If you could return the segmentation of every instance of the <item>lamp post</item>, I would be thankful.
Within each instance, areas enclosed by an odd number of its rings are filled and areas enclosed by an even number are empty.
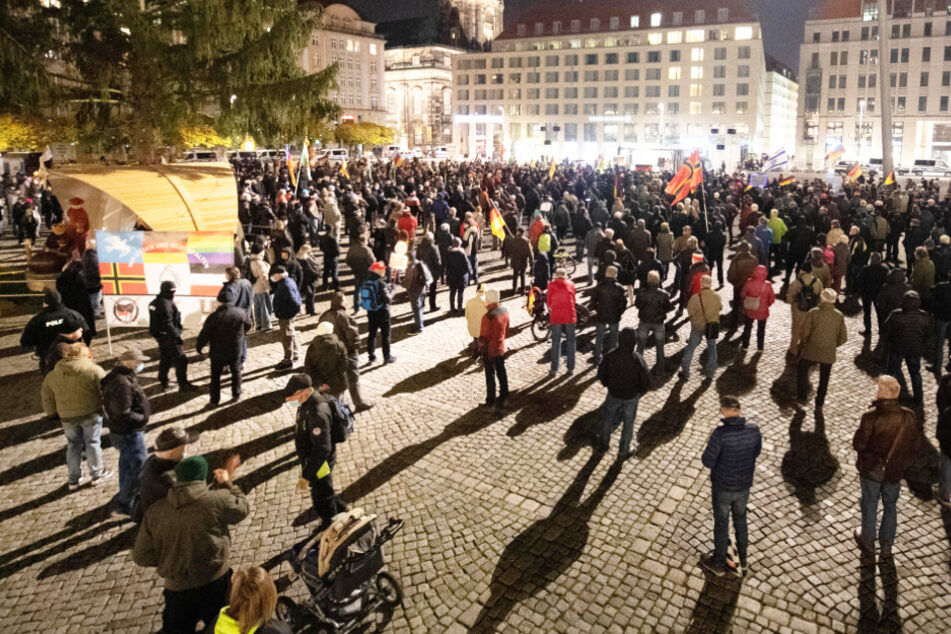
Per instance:
[[[864,144],[864,128],[863,126],[865,110],[867,105],[867,101],[864,98],[859,101],[860,113],[858,131],[858,152],[860,161],[863,157],[862,149]]]

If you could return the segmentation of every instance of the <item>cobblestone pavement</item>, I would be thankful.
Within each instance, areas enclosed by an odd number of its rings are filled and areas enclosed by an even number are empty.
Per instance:
[[[878,367],[859,336],[860,319],[848,318],[849,338],[834,368],[824,422],[791,402],[794,369],[785,362],[789,315],[786,304],[775,305],[764,353],[744,352],[721,340],[717,381],[704,386],[698,371],[686,384],[671,378],[639,402],[636,457],[617,465],[613,454],[592,454],[590,432],[605,394],[587,360],[592,330],[584,330],[576,375],[547,380],[548,345],[533,341],[523,300],[508,299],[513,324],[507,372],[513,392],[510,410],[500,413],[477,408],[485,396],[482,370],[461,353],[469,339],[462,318],[429,313],[423,335],[407,336],[411,321],[405,301],[394,309],[396,365],[364,367],[363,389],[378,405],[358,418],[356,435],[341,449],[335,478],[347,501],[386,517],[403,517],[407,525],[387,549],[388,565],[405,587],[405,604],[382,625],[387,632],[712,632],[947,631],[951,626],[951,598],[948,594],[951,515],[932,500],[929,487],[937,478],[937,450],[931,440],[902,490],[894,564],[861,560],[850,536],[859,519],[859,490],[850,438],[872,396]],[[38,304],[3,305],[0,335],[0,621],[16,632],[152,632],[160,626],[161,586],[153,570],[138,569],[128,556],[136,528],[109,517],[106,504],[117,483],[67,493],[62,431],[42,419],[35,362],[17,348],[19,332]],[[244,400],[207,411],[207,394],[159,393],[156,360],[148,364],[143,379],[156,411],[148,427],[148,441],[172,422],[204,433],[197,448],[219,462],[232,447],[244,457],[239,482],[249,495],[252,514],[233,531],[233,564],[270,563],[314,526],[307,495],[294,490],[298,475],[290,429],[291,420],[276,394],[287,378],[271,369],[282,356],[275,334],[251,334]],[[717,394],[735,392],[763,430],[764,441],[750,502],[751,574],[741,581],[706,577],[696,565],[699,553],[713,547],[709,483],[699,455],[717,421]],[[157,360],[156,347],[143,331],[114,331],[114,355],[100,337],[93,353],[107,368],[120,351],[137,344]],[[934,380],[926,376],[926,433],[934,437]],[[495,254],[483,254],[485,277],[500,279],[505,272]],[[301,599],[303,586],[286,582],[287,564],[275,569],[288,595]],[[190,365],[190,377],[207,386],[208,361]],[[665,351],[678,360],[687,326]],[[7,239],[0,251],[4,268],[16,258]],[[303,319],[299,335],[308,343],[316,323]],[[106,464],[116,468],[116,451],[105,450]],[[635,325],[637,316],[629,310],[623,325]]]

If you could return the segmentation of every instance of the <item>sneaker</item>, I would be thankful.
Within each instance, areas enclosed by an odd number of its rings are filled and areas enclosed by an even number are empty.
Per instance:
[[[114,471],[106,469],[103,469],[98,476],[92,478],[90,482],[92,486],[96,486],[109,479],[115,475]]]
[[[487,408],[494,407],[495,405],[495,401],[493,400],[487,400],[483,402],[482,401],[481,406]]]
[[[874,546],[867,543],[862,536],[861,528],[855,528],[853,532],[853,536],[856,543],[859,548],[863,551],[867,553],[874,553]]]
[[[275,365],[274,370],[285,370],[293,368],[293,362],[285,359]]]
[[[943,506],[951,509],[951,498],[942,498],[939,493],[939,487],[935,485],[932,489],[933,494],[936,501]]]
[[[82,487],[91,480],[87,477],[81,477],[78,482],[68,482],[68,490],[73,491],[77,490]]]
[[[716,559],[713,552],[709,552],[701,555],[699,565],[705,570],[719,577],[725,576],[730,571],[724,561]]]
[[[368,363],[375,363],[376,361],[376,356],[374,355],[369,355],[367,359],[368,361]]]
[[[191,383],[187,383],[179,386],[179,392],[185,393],[198,391],[199,387]]]
[[[396,362],[396,357],[392,356],[390,357],[385,359],[384,362],[386,364],[391,364]]]

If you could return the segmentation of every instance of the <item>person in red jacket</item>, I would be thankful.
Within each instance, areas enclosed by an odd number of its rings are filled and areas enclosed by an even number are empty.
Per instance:
[[[411,242],[414,241],[417,225],[418,223],[409,208],[404,208],[399,217],[397,223],[397,230],[406,232]]]
[[[505,343],[509,322],[509,314],[507,309],[499,305],[499,290],[489,288],[486,292],[487,313],[482,317],[480,329],[480,349],[482,353],[485,371],[487,395],[484,405],[503,408],[508,394],[507,372],[505,366]],[[498,382],[498,397],[496,400],[496,378]]]
[[[774,290],[767,278],[767,270],[765,266],[759,265],[754,268],[752,276],[746,280],[741,292],[742,307],[745,320],[741,341],[741,347],[745,349],[749,347],[751,332],[753,321],[757,321],[757,349],[762,351],[764,347],[766,321],[769,316],[769,309],[775,300]]]
[[[555,376],[558,372],[561,353],[562,336],[564,337],[567,349],[567,373],[570,377],[574,373],[576,346],[575,332],[577,319],[576,312],[576,299],[575,286],[567,277],[565,269],[560,268],[556,270],[554,280],[548,284],[546,300],[550,314],[551,333],[552,337],[550,378]]]

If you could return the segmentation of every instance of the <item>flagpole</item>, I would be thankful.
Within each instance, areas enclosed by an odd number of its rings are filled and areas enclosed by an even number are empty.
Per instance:
[[[701,188],[701,195],[703,203],[704,209],[704,214],[706,233],[709,234],[709,224],[707,210],[707,205],[706,201],[704,183],[702,179],[700,184]]]
[[[303,161],[301,161],[297,169],[297,175],[295,188],[295,192],[294,196],[297,197],[300,185],[300,175],[303,164]]]

